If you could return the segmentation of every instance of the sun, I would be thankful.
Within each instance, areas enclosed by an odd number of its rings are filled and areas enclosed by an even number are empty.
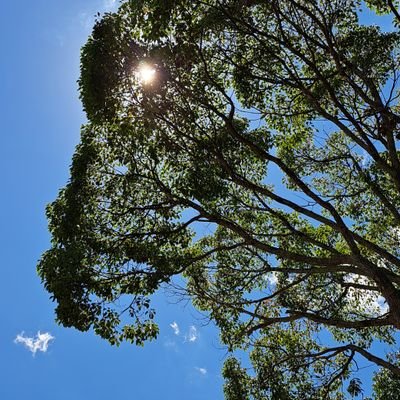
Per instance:
[[[156,71],[155,68],[150,65],[146,63],[142,63],[139,67],[137,71],[137,74],[140,81],[144,84],[148,84],[155,80]]]

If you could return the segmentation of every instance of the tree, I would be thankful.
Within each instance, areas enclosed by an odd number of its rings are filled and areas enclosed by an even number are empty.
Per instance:
[[[56,304],[58,322],[84,331],[91,328],[114,345],[125,339],[140,345],[157,336],[158,330],[150,300],[152,294],[179,274],[186,279],[185,291],[198,309],[206,313],[220,329],[222,342],[233,352],[241,348],[248,351],[253,368],[249,373],[233,355],[224,364],[226,399],[343,399],[348,395],[354,398],[363,394],[362,384],[357,375],[357,364],[364,359],[382,369],[376,378],[377,398],[382,399],[382,381],[399,388],[400,369],[394,360],[370,349],[375,340],[393,347],[400,324],[400,160],[398,148],[400,115],[398,100],[400,21],[397,1],[307,0],[163,0],[124,1],[117,13],[108,13],[98,20],[82,52],[80,92],[88,120],[73,158],[70,181],[47,210],[53,246],[40,259],[38,272]],[[387,30],[365,22],[364,14],[368,8],[379,14],[392,14],[394,24]],[[153,79],[140,79],[144,67]]]

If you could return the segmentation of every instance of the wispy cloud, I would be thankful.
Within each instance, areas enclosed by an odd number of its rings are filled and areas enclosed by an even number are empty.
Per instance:
[[[270,284],[268,285],[275,286],[278,282],[278,278],[277,273],[273,272],[271,272],[265,275],[265,280]]]
[[[187,335],[185,337],[186,340],[190,342],[194,342],[198,339],[199,335],[199,334],[195,326],[193,326],[193,325],[189,327],[189,331]]]
[[[105,11],[110,11],[117,7],[118,2],[117,0],[104,0],[103,3],[103,7]]]
[[[176,323],[175,321],[171,323],[170,326],[173,330],[175,335],[179,335],[180,331],[179,327],[177,323],[177,321]]]
[[[30,351],[35,355],[37,351],[46,352],[48,348],[50,342],[55,339],[49,332],[41,333],[39,330],[36,337],[25,337],[23,332],[20,334],[18,334],[14,341],[17,344],[22,344]]]
[[[88,12],[84,11],[82,11],[78,16],[79,23],[85,30],[89,30],[92,29],[93,26],[95,21],[95,16]]]
[[[94,25],[96,19],[97,11],[101,14],[107,12],[111,12],[116,11],[118,6],[119,2],[118,0],[103,0],[102,4],[97,9],[89,11],[90,10],[82,10],[78,16],[79,24],[86,30],[91,30]]]
[[[207,374],[207,369],[205,368],[195,367],[195,368],[200,374],[205,375]]]
[[[173,340],[168,339],[164,340],[163,344],[166,349],[176,351],[174,352],[178,352],[178,348],[177,343]]]

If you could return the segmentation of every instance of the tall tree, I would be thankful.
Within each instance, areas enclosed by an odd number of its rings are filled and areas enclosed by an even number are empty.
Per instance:
[[[398,147],[400,115],[398,92],[400,36],[397,27],[400,23],[397,1],[313,0],[125,0],[117,12],[99,18],[82,52],[80,90],[88,120],[72,162],[70,181],[47,210],[53,245],[41,259],[37,270],[55,302],[58,322],[84,331],[91,328],[115,345],[124,339],[139,344],[156,337],[158,330],[149,297],[178,274],[186,279],[185,290],[197,308],[206,313],[220,329],[222,342],[233,352],[239,348],[249,352],[253,370],[244,369],[234,357],[227,359],[224,369],[226,399],[342,399],[362,395],[362,384],[357,376],[357,361],[364,359],[382,369],[375,379],[376,398],[399,387],[400,370],[395,355],[388,358],[370,349],[377,339],[392,347],[400,324],[400,162]],[[392,14],[394,24],[384,31],[376,24],[366,24],[364,15],[368,8],[378,14]]]

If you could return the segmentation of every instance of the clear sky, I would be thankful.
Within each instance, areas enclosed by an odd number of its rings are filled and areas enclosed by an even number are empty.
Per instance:
[[[227,351],[219,346],[217,331],[205,322],[187,303],[173,304],[160,294],[157,298],[158,320],[161,327],[158,341],[141,348],[125,344],[118,348],[112,347],[91,333],[83,333],[57,326],[54,320],[54,306],[36,274],[36,263],[41,254],[49,245],[49,236],[44,212],[46,204],[55,199],[58,190],[65,185],[69,175],[69,166],[74,149],[79,140],[80,125],[85,122],[77,92],[80,48],[90,34],[94,14],[112,9],[115,5],[113,0],[11,0],[3,2],[0,17],[0,102],[1,128],[0,166],[2,173],[0,204],[1,221],[0,236],[2,255],[0,300],[2,304],[0,338],[0,400],[91,400],[122,399],[149,400],[217,400],[223,398],[220,370]],[[49,340],[46,352],[36,351],[35,356],[22,341],[31,337],[30,348],[45,344],[50,335],[56,339]],[[41,341],[37,341],[38,330],[42,333]],[[14,340],[22,334],[18,344]]]
[[[223,399],[220,369],[227,351],[219,347],[217,332],[210,326],[203,326],[204,322],[189,305],[167,303],[160,294],[157,300],[159,312],[160,334],[158,341],[141,348],[126,344],[117,349],[91,334],[58,327],[54,321],[54,307],[36,274],[36,263],[41,254],[49,245],[49,236],[44,211],[46,204],[55,199],[57,191],[67,182],[71,157],[79,138],[80,125],[85,121],[77,91],[80,48],[89,34],[95,13],[112,8],[113,0],[12,0],[3,2],[0,17],[0,76],[1,154],[0,161],[2,174],[0,204],[1,221],[0,238],[2,254],[0,299],[2,303],[0,339],[0,400],[72,400],[105,399],[188,400]],[[35,355],[22,343],[14,343],[18,334],[32,338],[30,345],[34,347],[38,330],[56,338],[50,341],[46,352],[37,351]],[[179,326],[179,334],[170,326],[174,321]],[[36,342],[37,347],[47,342],[42,334],[42,342]]]

